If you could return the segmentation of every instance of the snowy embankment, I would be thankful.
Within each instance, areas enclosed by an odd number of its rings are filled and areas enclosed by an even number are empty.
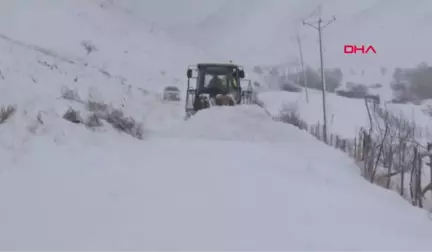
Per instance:
[[[43,136],[32,138],[27,146],[26,153],[3,171],[0,177],[0,196],[2,203],[0,207],[0,248],[7,250],[163,250],[370,250],[429,249],[432,245],[428,235],[432,230],[432,225],[423,211],[412,207],[393,193],[371,186],[360,177],[356,166],[343,154],[316,141],[308,134],[288,125],[273,122],[257,107],[239,107],[234,109],[223,108],[209,109],[187,122],[198,134],[194,140],[184,136],[186,129],[172,130],[180,133],[177,138],[153,138],[141,141],[109,134],[90,133],[75,125],[68,127],[69,137],[61,143],[56,143]],[[241,134],[251,136],[258,135],[267,142],[244,142]],[[220,134],[230,133],[233,138],[225,141],[209,140]],[[256,129],[248,123],[267,126]],[[282,139],[272,138],[275,131]],[[209,126],[216,125],[226,131]],[[74,139],[88,139],[83,142]]]
[[[351,99],[327,93],[327,105],[328,127],[330,133],[341,136],[347,139],[353,139],[359,136],[360,128],[369,129],[370,123],[364,99]],[[309,102],[306,102],[305,93],[294,93],[282,91],[273,91],[263,92],[259,94],[259,99],[263,102],[264,106],[272,115],[277,116],[285,106],[290,110],[297,112],[299,117],[310,125],[318,123],[322,124],[322,96],[321,91],[309,90]],[[415,132],[416,142],[420,144],[419,150],[423,152],[427,143],[430,139],[429,125],[432,121],[431,117],[423,110],[427,107],[427,101],[423,105],[403,104],[385,104],[381,107],[388,111],[398,118],[402,118],[416,125]],[[403,179],[404,187],[401,186],[401,177],[399,174],[392,177],[389,187],[399,193],[403,187],[405,196],[409,201],[408,192],[412,182],[408,179]],[[423,159],[422,180],[422,188],[425,188],[430,182],[430,169],[427,164],[428,158]],[[377,125],[377,121],[380,125],[381,129],[385,127],[382,120],[374,114],[372,117],[374,128],[374,132],[382,137],[383,133],[378,130]],[[424,208],[431,209],[430,193],[427,193],[424,198]],[[378,178],[382,173],[384,177],[388,172],[388,164],[384,167],[379,167]],[[393,154],[394,157],[393,162],[395,164],[392,169],[393,172],[398,169],[397,165],[401,165],[401,160],[396,159],[396,154]],[[411,164],[407,164],[407,169],[412,168]],[[405,177],[410,176],[409,172],[408,174],[404,174]],[[381,182],[382,187],[387,182]],[[409,156],[405,152],[403,155]],[[394,124],[389,126],[396,127]],[[395,127],[393,131],[398,130]]]

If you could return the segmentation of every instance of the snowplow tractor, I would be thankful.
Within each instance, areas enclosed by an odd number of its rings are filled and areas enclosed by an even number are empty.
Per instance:
[[[195,66],[189,66],[187,70],[187,88],[185,109],[186,113],[186,119],[200,110],[208,108],[212,106],[234,106],[239,104],[250,103],[252,91],[250,80],[247,80],[249,84],[245,87],[242,87],[241,82],[244,81],[245,75],[243,68],[235,64],[229,63],[200,63]]]

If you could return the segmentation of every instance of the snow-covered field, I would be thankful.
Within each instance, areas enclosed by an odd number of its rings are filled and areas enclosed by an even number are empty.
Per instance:
[[[39,0],[34,2],[22,0],[4,0],[0,5],[0,101],[2,105],[15,105],[18,109],[11,119],[0,125],[0,250],[429,250],[432,244],[428,235],[432,230],[432,224],[425,211],[411,206],[393,192],[384,190],[365,181],[353,161],[344,154],[318,141],[310,135],[292,126],[274,121],[263,109],[253,105],[230,108],[214,108],[199,112],[187,121],[183,120],[183,103],[169,103],[160,101],[160,91],[167,85],[185,86],[185,70],[188,64],[225,59],[243,60],[250,68],[256,63],[268,61],[260,51],[266,51],[266,40],[252,42],[257,22],[286,2],[236,2],[233,6],[222,0],[207,5],[200,17],[192,16],[198,1],[186,0],[182,6],[192,17],[184,24],[178,12],[168,21],[169,13],[156,14],[167,1]],[[106,125],[95,131],[62,119],[64,112],[71,107],[86,115],[84,103],[89,100],[111,104],[144,125],[144,140],[137,140]],[[349,134],[362,125],[360,119],[347,126],[339,125],[353,114],[336,105],[340,102],[333,97],[329,101],[333,117],[334,130]],[[236,54],[234,48],[225,45],[234,38],[235,27],[242,27],[243,38],[251,42]],[[313,124],[320,119],[315,110],[321,100],[315,99],[300,112]],[[261,98],[272,97],[267,109],[274,110],[286,100],[285,93],[263,93]],[[227,32],[224,42],[204,44],[223,31]],[[72,100],[61,98],[66,90],[74,90],[77,96]],[[292,0],[305,11],[320,1],[311,1],[304,5]],[[272,22],[284,21],[281,12],[267,18]],[[188,40],[179,27],[189,27],[189,36],[202,39]],[[83,41],[95,47],[89,54],[83,45]],[[349,106],[358,107],[360,116],[360,104],[354,100]],[[242,16],[231,16],[238,7]],[[233,21],[245,21],[227,29]],[[209,27],[214,27],[215,34],[208,34]],[[173,31],[174,22],[180,30]],[[231,19],[222,19],[227,14]]]
[[[355,138],[361,128],[367,129],[371,126],[364,99],[351,99],[326,92],[326,103],[328,126],[328,132],[347,138]],[[306,97],[304,92],[267,91],[259,93],[259,99],[264,103],[266,108],[272,115],[277,116],[281,111],[284,106],[297,111],[303,120],[310,125],[319,123],[323,124],[322,92],[317,90],[309,90],[309,102],[306,101]],[[432,122],[432,118],[423,111],[427,104],[423,105],[385,103],[380,106],[396,116],[414,122],[417,126],[416,130],[419,139],[430,138],[432,133],[430,126]],[[371,109],[373,105],[369,105]]]

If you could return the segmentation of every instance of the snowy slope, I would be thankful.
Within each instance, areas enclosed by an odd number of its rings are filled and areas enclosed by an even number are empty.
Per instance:
[[[115,5],[110,4],[110,1],[94,0],[89,1],[83,0],[72,1],[40,0],[35,2],[23,0],[7,0],[1,2],[0,33],[15,40],[24,42],[31,45],[46,48],[69,59],[98,66],[113,75],[121,77],[127,83],[134,86],[144,86],[148,89],[159,91],[166,85],[178,85],[183,88],[185,76],[185,69],[187,65],[204,57],[198,50],[186,44],[176,41],[162,30],[154,29],[151,24],[136,19],[124,12]],[[96,50],[89,55],[82,45],[82,41],[89,42],[95,46]]]
[[[0,83],[2,104],[16,104],[18,109],[14,117],[0,127],[0,202],[0,250],[283,250],[346,250],[350,249],[375,250],[417,250],[430,248],[432,244],[428,236],[432,226],[424,211],[412,207],[393,193],[371,185],[360,176],[358,168],[347,156],[317,141],[310,135],[291,126],[273,121],[265,111],[255,106],[241,106],[234,108],[214,108],[200,112],[188,121],[183,121],[183,103],[162,103],[157,93],[168,83],[184,88],[184,69],[190,63],[202,60],[222,58],[227,56],[210,45],[205,52],[199,45],[212,39],[204,31],[211,27],[218,33],[226,28],[220,21],[223,13],[233,13],[226,0],[207,5],[207,14],[187,20],[164,13],[169,20],[159,15],[163,1],[140,5],[135,1],[69,0],[9,1],[0,2]],[[80,98],[70,101],[59,97],[66,88],[76,90],[82,101],[93,99],[118,107],[145,125],[145,140],[140,142],[107,126],[96,132],[60,119],[69,106],[86,113]],[[189,34],[202,35],[202,40],[190,40],[171,31],[173,23],[185,27],[196,27]],[[273,2],[264,6],[257,1],[249,4],[264,17],[267,11],[277,7]],[[253,22],[254,14],[240,1],[230,6],[238,9]],[[98,49],[87,55],[81,41],[91,42]],[[244,34],[254,38],[252,23],[243,25]],[[191,10],[195,0],[185,0],[183,8]],[[243,19],[235,16],[226,24]],[[246,50],[235,57],[244,57]]]
[[[82,110],[83,106],[81,102],[91,100],[111,104],[115,107],[124,109],[127,115],[133,116],[140,121],[145,121],[144,114],[148,119],[152,119],[156,123],[147,122],[148,129],[163,127],[164,118],[169,117],[171,125],[173,116],[180,119],[181,108],[172,104],[162,102],[157,94],[150,93],[138,86],[129,85],[117,76],[111,76],[96,66],[74,61],[48,50],[25,45],[0,37],[0,51],[3,59],[0,63],[1,79],[0,91],[1,105],[15,105],[18,109],[18,115],[23,117],[24,125],[36,119],[37,115],[41,113],[45,117],[60,118],[69,107]],[[62,94],[66,89],[75,90],[80,100],[76,101],[71,101],[61,98]]]
[[[172,125],[173,120],[182,120],[182,108],[175,104],[161,103],[159,93],[166,85],[176,85],[183,89],[185,85],[185,70],[188,64],[201,56],[200,51],[186,44],[173,42],[169,35],[151,30],[148,24],[133,17],[104,1],[59,1],[43,0],[35,2],[20,0],[0,2],[2,12],[0,26],[0,50],[2,57],[0,63],[1,105],[16,105],[18,109],[18,116],[22,116],[23,124],[32,124],[40,112],[47,122],[49,116],[56,120],[70,107],[82,110],[82,104],[60,98],[63,91],[67,89],[76,90],[82,101],[93,100],[110,104],[118,108],[122,107],[126,114],[132,116],[137,120],[145,122],[147,130],[158,129]],[[81,44],[84,41],[93,44],[97,49],[88,54]]]
[[[268,118],[266,128],[260,128],[260,134],[270,136],[273,130],[286,137],[285,141],[268,138],[266,143],[251,143],[234,140],[223,141],[204,139],[167,139],[154,138],[143,142],[113,136],[87,135],[77,127],[70,127],[69,132],[73,134],[63,144],[57,144],[42,137],[31,139],[26,153],[10,169],[3,169],[0,179],[0,196],[2,203],[0,207],[0,248],[8,250],[241,250],[380,250],[428,249],[432,244],[428,236],[432,226],[423,211],[410,206],[395,194],[370,185],[359,176],[356,165],[343,154],[316,141],[308,134],[285,124],[283,130],[277,122],[270,123]],[[240,109],[231,111],[213,110],[201,112],[212,115],[212,122],[228,128],[243,127],[242,122],[226,120],[240,114]],[[209,120],[201,120],[198,116],[191,124],[194,128],[208,129]],[[265,119],[260,109],[245,108],[251,117]],[[92,145],[73,140],[78,137],[94,139]],[[251,135],[257,132],[252,128],[242,128]],[[220,156],[230,163],[220,163]]]

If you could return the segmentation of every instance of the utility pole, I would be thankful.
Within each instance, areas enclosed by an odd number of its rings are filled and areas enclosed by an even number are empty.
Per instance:
[[[322,30],[331,23],[337,19],[333,15],[333,19],[323,24],[324,20],[320,17],[317,22],[317,27],[313,24],[303,21],[303,25],[307,25],[317,30],[318,30],[319,43],[320,59],[321,73],[322,91],[323,113],[323,139],[325,143],[328,143],[327,138],[327,126],[326,105],[326,86],[324,72],[323,54],[322,47]]]
[[[304,63],[302,49],[301,40],[299,35],[296,36],[299,49],[300,61],[302,69],[304,81],[304,85],[306,98],[306,102],[309,103],[308,95],[308,91],[307,78],[304,66]]]

